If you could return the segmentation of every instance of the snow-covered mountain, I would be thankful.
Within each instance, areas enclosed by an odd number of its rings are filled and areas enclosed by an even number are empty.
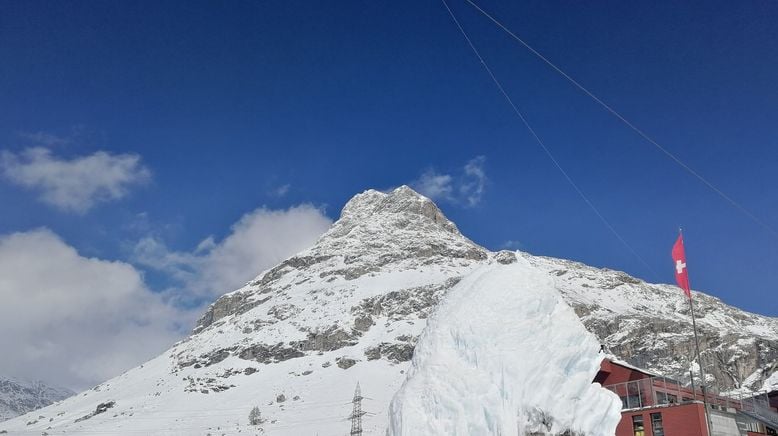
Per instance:
[[[670,285],[645,283],[622,272],[595,268],[571,261],[535,256],[529,258],[532,264],[556,277],[557,287],[590,331],[597,335],[610,352],[634,365],[685,381],[689,381],[689,370],[694,353],[694,340],[688,301],[680,289]],[[711,389],[723,392],[738,390],[742,392],[757,392],[773,385],[768,379],[778,371],[778,319],[749,313],[724,303],[719,299],[700,292],[693,293],[703,363]]]
[[[672,286],[647,284],[623,273],[524,253],[487,251],[462,235],[431,201],[404,186],[391,192],[365,191],[349,201],[335,225],[312,247],[292,257],[209,306],[191,335],[158,357],[84,393],[32,414],[1,423],[0,430],[48,432],[51,436],[77,430],[101,434],[270,434],[275,435],[342,434],[348,431],[352,396],[358,380],[362,387],[365,434],[383,434],[389,423],[387,412],[391,398],[404,382],[418,339],[437,304],[454,287],[486,269],[519,261],[549,280],[592,333],[615,354],[628,362],[684,379],[692,350],[689,312],[681,292]],[[778,359],[778,320],[743,312],[709,296],[695,292],[704,348],[709,349],[710,373],[728,389],[734,383],[756,389],[775,372]],[[262,417],[249,425],[248,414],[256,405]]]
[[[42,382],[38,381],[31,382],[8,378],[0,377],[0,421],[16,417],[46,406],[74,395],[75,393],[67,389],[48,386]]]

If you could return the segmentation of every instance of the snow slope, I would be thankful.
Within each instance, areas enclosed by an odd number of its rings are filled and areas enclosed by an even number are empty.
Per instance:
[[[562,299],[549,276],[530,266],[526,260],[521,259],[508,265],[495,264],[482,267],[466,277],[450,291],[428,323],[417,345],[407,379],[391,403],[389,436],[437,435],[495,435],[560,434],[568,431],[595,436],[612,436],[620,419],[621,403],[616,395],[592,382],[603,358],[598,340],[587,331],[573,311]]]

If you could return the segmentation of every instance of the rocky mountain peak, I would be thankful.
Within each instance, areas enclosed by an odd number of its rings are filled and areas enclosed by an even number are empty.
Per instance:
[[[368,272],[376,272],[386,266],[401,267],[400,264],[421,262],[425,264],[436,263],[450,264],[459,260],[478,261],[488,258],[487,251],[461,234],[454,223],[450,222],[433,201],[407,186],[402,186],[388,192],[369,190],[355,196],[344,206],[341,216],[313,247],[302,255],[323,259],[341,258],[346,268],[339,261],[334,264],[340,271],[351,271],[348,277],[355,277]]]
[[[406,184],[388,192],[382,192],[371,189],[356,195],[344,206],[340,218],[333,227],[333,231],[327,234],[342,235],[347,233],[356,226],[377,220],[390,221],[402,228],[423,230],[428,226],[433,225],[447,232],[458,235],[459,232],[455,224],[449,221],[433,201],[415,191]]]
[[[332,287],[342,282],[347,287],[357,279],[391,273],[417,270],[420,266],[453,271],[470,268],[489,258],[488,251],[474,243],[460,233],[455,224],[447,219],[433,201],[407,186],[402,186],[388,192],[368,190],[356,195],[344,206],[339,219],[312,247],[287,259],[275,267],[264,272],[242,289],[224,296],[210,306],[198,323],[193,333],[198,334],[221,319],[230,315],[246,313],[272,296],[283,294],[295,284],[306,283]]]

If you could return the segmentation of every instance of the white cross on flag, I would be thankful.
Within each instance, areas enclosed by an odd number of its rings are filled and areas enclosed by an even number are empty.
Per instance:
[[[686,259],[682,235],[679,235],[672,249],[672,256],[675,266],[675,276],[678,286],[683,289],[688,298],[691,298],[691,295],[689,282],[688,271],[686,265]]]

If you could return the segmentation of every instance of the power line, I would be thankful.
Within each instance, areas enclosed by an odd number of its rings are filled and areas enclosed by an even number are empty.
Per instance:
[[[651,266],[635,251],[604,216],[573,180],[564,169],[545,144],[513,101],[484,59],[462,26],[445,0],[441,0],[452,19],[485,70],[489,75],[502,95],[506,100],[521,121],[555,166],[583,200],[614,235],[656,278],[658,276]]]
[[[464,0],[469,4],[535,55],[576,87],[587,95],[644,139],[654,146],[678,165],[752,220],[770,232],[773,236],[778,237],[778,231],[758,217],[724,192],[655,140],[631,122],[560,68],[509,29],[494,17],[481,8],[471,0]]]

